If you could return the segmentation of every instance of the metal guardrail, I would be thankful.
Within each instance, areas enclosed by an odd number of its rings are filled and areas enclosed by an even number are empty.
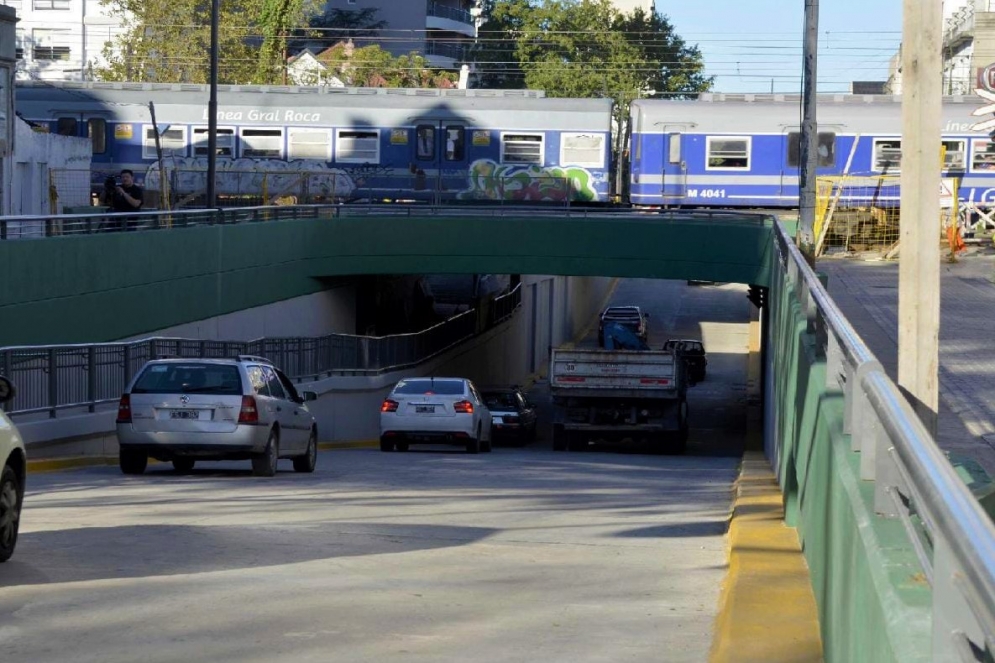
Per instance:
[[[335,375],[371,375],[409,368],[425,361],[509,318],[520,305],[522,289],[519,284],[510,292],[485,303],[480,309],[473,309],[420,332],[380,337],[334,334],[317,337],[267,338],[244,342],[154,337],[133,342],[51,346],[25,346],[0,348],[0,373],[11,379],[17,387],[17,395],[7,406],[9,415],[46,413],[54,419],[61,410],[85,408],[93,413],[98,405],[117,401],[127,384],[149,359],[165,356],[188,358],[231,358],[244,354],[267,357],[294,379],[302,381]]]
[[[769,223],[770,216],[762,214],[703,210],[697,211],[668,211],[620,209],[616,208],[511,204],[372,204],[331,204],[241,207],[171,211],[152,211],[118,215],[100,211],[90,214],[11,216],[0,217],[0,240],[34,240],[50,237],[97,234],[126,231],[158,231],[205,226],[292,220],[356,217],[488,217],[623,218],[661,221],[672,220],[720,220],[724,223],[740,223],[750,225]]]
[[[474,21],[472,15],[469,11],[454,7],[443,5],[437,2],[430,2],[428,8],[427,14],[434,17],[450,19],[462,23],[472,25]]]
[[[991,661],[995,655],[995,525],[963,482],[898,389],[834,303],[782,226],[775,224],[776,263],[771,288],[792,287],[827,365],[827,386],[843,390],[845,413],[844,432],[851,436],[852,450],[860,452],[860,478],[874,482],[874,508],[879,515],[901,520],[932,588],[932,650],[929,661]],[[782,431],[768,429],[769,443],[775,445],[781,440]],[[772,292],[769,301],[778,301]]]

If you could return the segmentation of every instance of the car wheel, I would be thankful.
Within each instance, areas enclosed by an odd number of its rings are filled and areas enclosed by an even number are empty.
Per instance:
[[[264,477],[271,477],[276,474],[279,455],[279,439],[276,431],[272,430],[265,449],[263,452],[252,457],[252,467],[253,475]]]
[[[398,452],[407,452],[409,449],[409,442],[397,442],[395,446]]]
[[[383,452],[393,452],[395,447],[394,442],[386,438],[382,437],[380,439],[380,450]]]
[[[180,457],[173,459],[172,464],[176,471],[182,473],[187,473],[193,470],[195,464],[195,460],[191,458]]]
[[[492,437],[493,433],[491,433],[486,442],[481,441],[481,450],[486,453],[491,452],[493,447],[493,439]],[[478,428],[478,439],[481,439],[481,430],[482,429]]]
[[[0,474],[0,562],[5,562],[10,558],[14,551],[18,535],[21,506],[21,491],[16,473],[11,467],[5,466]]]
[[[479,438],[474,438],[466,443],[466,452],[470,454],[475,454],[479,453],[480,449],[480,442]]]
[[[146,452],[121,447],[119,454],[119,465],[122,473],[129,475],[139,475],[143,474],[147,466],[148,460],[148,456]]]
[[[293,458],[293,466],[295,471],[301,473],[310,473],[314,471],[316,465],[317,453],[317,435],[316,430],[312,429],[309,438],[307,448],[304,455]]]

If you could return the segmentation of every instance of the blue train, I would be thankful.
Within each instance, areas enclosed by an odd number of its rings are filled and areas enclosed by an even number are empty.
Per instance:
[[[547,98],[541,91],[220,86],[217,141],[217,192],[223,197],[264,190],[270,198],[288,193],[305,200],[470,200],[605,203],[612,201],[647,207],[796,207],[798,198],[799,102],[796,96],[703,94],[696,100],[636,100],[631,106],[629,147],[616,161],[612,156],[613,106],[611,100]],[[98,187],[108,173],[130,167],[148,190],[162,191],[166,183],[178,204],[197,204],[206,188],[208,89],[199,85],[18,82],[15,107],[21,117],[56,134],[90,137],[93,144],[93,187]],[[866,190],[877,205],[898,205],[897,177],[901,163],[901,104],[898,98],[838,95],[819,99],[819,175],[858,175],[868,180]],[[986,133],[971,132],[973,99],[950,97],[944,103],[944,176],[959,185],[959,198],[984,206],[995,204],[995,144]],[[154,103],[162,159],[158,156],[149,103]],[[625,177],[621,187],[614,186],[619,170]]]
[[[555,99],[533,91],[220,86],[216,143],[217,193],[221,199],[263,190],[269,198],[286,194],[312,201],[374,199],[405,200],[491,200],[607,202],[610,192],[612,101],[600,99]],[[46,83],[31,81],[17,83],[15,107],[20,117],[56,134],[89,137],[93,144],[92,185],[98,188],[108,174],[130,167],[148,191],[163,191],[162,171],[172,194],[181,204],[194,202],[206,189],[208,135],[207,86],[115,83]],[[154,107],[160,142],[157,149],[150,104]]]
[[[760,208],[797,207],[799,188],[800,109],[798,96],[703,94],[696,100],[639,100],[632,103],[629,193],[632,204],[651,206],[751,207]],[[823,176],[851,175],[856,194],[882,206],[897,206],[900,197],[898,184],[901,162],[901,105],[899,97],[838,95],[818,99],[818,175]],[[966,97],[949,97],[944,100],[942,145],[943,177],[957,182],[959,199],[985,205],[995,202],[995,145],[987,133],[971,131],[976,101]]]

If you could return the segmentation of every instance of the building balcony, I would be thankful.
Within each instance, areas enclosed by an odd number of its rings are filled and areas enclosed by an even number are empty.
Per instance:
[[[467,47],[463,45],[429,39],[426,44],[425,53],[426,59],[430,66],[448,69],[457,69],[462,62],[464,62],[467,54]]]
[[[964,42],[973,40],[975,29],[975,12],[972,4],[968,4],[957,12],[946,21],[943,34],[943,47],[946,49],[956,48]]]
[[[431,30],[438,30],[459,33],[469,37],[475,37],[475,30],[474,19],[470,11],[451,6],[445,5],[439,2],[429,2],[426,21],[426,27]]]

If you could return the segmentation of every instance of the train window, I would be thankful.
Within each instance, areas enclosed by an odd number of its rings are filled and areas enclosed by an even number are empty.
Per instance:
[[[288,128],[288,159],[312,159],[324,161],[331,161],[331,133],[327,130],[304,128]]]
[[[416,155],[419,160],[434,160],[436,148],[435,133],[435,127],[427,125],[421,125],[416,128]]]
[[[380,163],[380,152],[379,132],[375,130],[341,130],[337,130],[335,159],[340,162],[363,163]]]
[[[93,154],[101,154],[105,153],[107,149],[106,130],[106,121],[102,118],[91,118],[87,120],[88,135],[91,139],[92,151]]]
[[[901,160],[901,139],[875,139],[873,143],[873,169],[879,171],[897,172],[900,168]]]
[[[502,140],[501,163],[519,163],[544,164],[544,136],[537,134],[502,134]]]
[[[241,129],[241,144],[240,153],[242,157],[251,158],[281,158],[283,153],[283,129]]]
[[[565,165],[575,165],[585,167],[600,168],[604,167],[605,136],[597,134],[565,134],[561,134],[561,143],[560,164]]]
[[[818,133],[818,167],[831,167],[836,165],[836,134],[832,132]],[[787,147],[787,165],[790,167],[799,167],[800,163],[800,132],[792,132],[788,134]]]
[[[681,147],[682,139],[682,133],[669,133],[669,145],[668,162],[671,164],[680,164],[682,161]]]
[[[234,153],[234,129],[230,128],[222,128],[218,127],[216,134],[216,156],[228,157],[232,157]],[[194,127],[193,133],[194,156],[208,156],[209,129],[205,127]]]
[[[186,127],[168,127],[159,131],[159,141],[164,156],[186,156]],[[149,124],[143,128],[143,159],[158,159],[156,147],[155,128]]]
[[[943,169],[946,171],[963,171],[966,167],[966,141],[962,140],[943,140],[942,145],[944,156],[944,164]]]
[[[995,171],[995,142],[988,139],[976,139],[972,141],[972,170],[977,171]]]
[[[445,157],[447,161],[462,161],[465,157],[465,130],[463,126],[455,125],[453,126],[447,126],[445,130],[446,140],[446,146]]]
[[[64,136],[78,136],[78,123],[76,118],[70,117],[61,117],[57,119],[57,134]]]
[[[750,157],[751,139],[747,137],[706,137],[707,155],[706,169],[735,170],[750,170]]]

